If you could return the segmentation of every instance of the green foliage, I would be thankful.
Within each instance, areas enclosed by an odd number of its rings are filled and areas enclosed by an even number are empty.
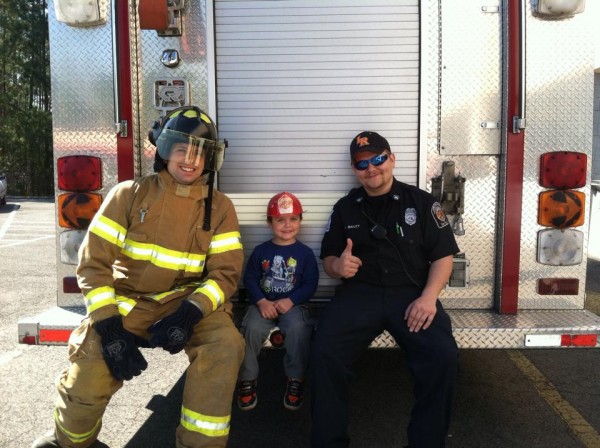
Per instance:
[[[46,0],[0,0],[0,60],[0,172],[7,174],[10,195],[52,195],[54,190],[53,183],[52,129],[51,123],[49,57],[48,42],[47,9]]]

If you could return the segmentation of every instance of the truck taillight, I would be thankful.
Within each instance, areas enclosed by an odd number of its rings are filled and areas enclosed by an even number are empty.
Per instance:
[[[64,277],[63,280],[63,292],[66,293],[80,293],[81,291],[80,287],[78,286],[77,279],[76,277]]]
[[[538,246],[537,262],[544,264],[558,266],[563,266],[576,265],[581,263],[583,259],[583,233],[575,230],[569,229],[560,230],[556,229],[546,229],[538,232]]]
[[[60,257],[61,263],[76,265],[78,264],[78,252],[82,242],[86,234],[86,230],[70,230],[60,233],[59,237],[61,252]]]
[[[543,264],[559,266],[579,265],[583,260],[583,232],[568,228],[583,226],[585,214],[585,193],[573,189],[585,186],[587,174],[587,156],[581,153],[569,151],[557,151],[543,154],[540,159],[540,175],[539,182],[542,187],[554,189],[539,193],[538,214],[538,225],[552,228],[538,231],[537,261]],[[564,281],[569,279],[556,279]],[[539,291],[544,291],[543,286]],[[555,283],[554,288],[559,286]]]
[[[77,1],[65,0],[56,0],[54,4],[55,8],[56,19],[71,26],[80,26],[78,27],[94,26],[102,24],[106,22],[106,14],[103,14],[100,8],[100,4],[98,0]]]
[[[78,229],[86,229],[89,225],[92,219],[100,207],[102,200],[102,195],[95,193],[67,193],[59,195],[58,200],[58,212],[59,224],[61,227]]]
[[[102,172],[101,159],[97,157],[81,155],[74,155],[57,158],[57,185],[60,190],[67,191],[58,195],[57,202],[58,226],[70,229],[59,234],[60,256],[61,263],[72,265],[78,265],[78,252],[86,233],[87,228],[102,203],[102,194],[92,192],[102,188]],[[80,293],[75,277],[64,277],[63,282],[63,293]]]
[[[579,292],[579,279],[573,278],[540,278],[537,283],[537,292],[541,295],[577,295]]]
[[[57,160],[57,172],[58,188],[62,190],[74,192],[87,192],[102,188],[102,179],[101,162],[100,158],[91,156],[80,156],[76,155],[62,157]]]
[[[548,190],[540,193],[539,197],[538,218],[538,224],[544,226],[557,228],[578,227],[584,224],[584,217],[585,193],[572,190]]]
[[[583,153],[564,151],[546,153],[541,156],[540,163],[540,185],[547,188],[566,189],[580,188],[586,185],[587,163],[587,155]]]

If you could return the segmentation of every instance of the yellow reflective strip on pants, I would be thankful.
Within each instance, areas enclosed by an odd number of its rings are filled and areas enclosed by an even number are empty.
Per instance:
[[[107,286],[94,289],[88,293],[85,297],[85,304],[88,312],[92,312],[104,306],[111,305],[117,305],[117,302],[115,298],[115,293],[113,288]]]
[[[224,300],[224,294],[223,292],[216,282],[212,280],[207,280],[209,281],[204,282],[200,287],[195,290],[195,292],[204,294],[206,296],[211,300],[213,307],[213,311],[223,304]]]
[[[126,239],[122,249],[122,253],[136,260],[148,261],[157,266],[172,270],[181,270],[192,273],[200,273],[203,271],[205,262],[205,255],[201,254],[192,254],[170,250],[157,245],[142,243]]]
[[[61,425],[59,413],[55,408],[54,417],[56,424],[62,433],[66,435],[73,443],[83,443],[92,437],[98,430],[98,428],[101,423],[101,419],[97,421],[97,422],[91,430],[85,433],[80,434],[74,433],[69,431]]]
[[[122,248],[124,244],[126,232],[125,228],[114,221],[104,216],[99,216],[98,218],[93,220],[88,230],[103,239]]]
[[[222,417],[210,416],[205,415],[189,410],[182,406],[181,417],[181,425],[190,431],[198,432],[210,437],[217,437],[226,436],[229,434],[230,422],[230,415]]]
[[[237,232],[230,232],[214,236],[210,244],[208,252],[210,254],[221,253],[232,250],[239,250],[243,249],[241,241],[241,237],[240,233],[236,231]]]

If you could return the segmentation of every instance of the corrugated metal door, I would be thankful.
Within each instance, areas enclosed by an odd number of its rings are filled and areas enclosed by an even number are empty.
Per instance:
[[[348,144],[357,133],[367,129],[377,131],[387,137],[397,158],[396,176],[407,183],[417,184],[418,165],[419,99],[419,4],[417,0],[367,2],[352,0],[333,1],[291,0],[267,1],[217,0],[215,4],[217,116],[220,136],[229,140],[226,162],[219,174],[219,190],[228,193],[254,192],[273,193],[283,190],[297,192],[315,192],[335,198],[357,184],[349,167]]]

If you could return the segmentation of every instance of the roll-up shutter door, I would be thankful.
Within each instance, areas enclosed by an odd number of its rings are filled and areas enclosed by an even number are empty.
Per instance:
[[[417,184],[419,93],[419,4],[417,0],[393,1],[334,1],[276,0],[266,1],[216,0],[215,5],[217,117],[220,136],[229,140],[225,163],[219,174],[219,189],[226,193],[264,193],[265,198],[279,191],[316,193],[337,198],[357,184],[350,168],[348,147],[351,139],[362,130],[378,131],[388,139],[397,158],[395,175],[399,179],[410,184]]]

